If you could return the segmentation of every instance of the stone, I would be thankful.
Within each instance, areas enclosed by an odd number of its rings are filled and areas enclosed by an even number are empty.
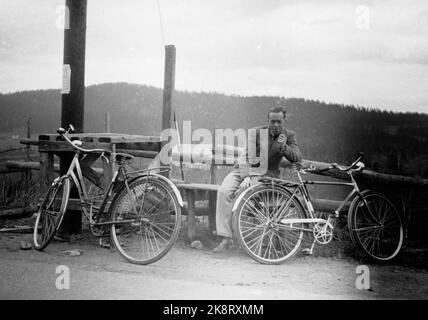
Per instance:
[[[21,241],[20,246],[21,250],[28,250],[32,249],[32,247],[31,243],[30,243],[27,241]]]
[[[84,253],[80,250],[78,249],[75,249],[71,250],[67,250],[63,252],[65,255],[72,256],[79,256],[83,254]]]
[[[203,245],[201,241],[197,240],[196,240],[192,242],[190,246],[190,247],[195,249],[200,250],[203,248]]]

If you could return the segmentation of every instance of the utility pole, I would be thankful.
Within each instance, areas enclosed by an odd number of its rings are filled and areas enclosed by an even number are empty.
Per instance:
[[[62,96],[61,100],[62,104],[61,111],[61,126],[66,129],[72,123],[77,133],[82,133],[84,129],[84,112],[85,74],[85,54],[86,32],[87,0],[66,0],[66,4],[64,32],[63,81]],[[60,232],[65,235],[76,234],[80,234],[82,230],[82,215],[81,211],[73,211],[65,215]],[[63,153],[60,157],[60,175],[65,174],[71,162],[73,155]],[[75,187],[71,191],[70,197],[74,198],[80,197]]]
[[[83,132],[84,126],[84,116],[85,66],[86,19],[87,13],[87,0],[66,0],[66,15],[69,14],[69,21],[64,30],[63,82],[62,99],[61,126],[66,129],[70,123],[73,125],[77,132]]]

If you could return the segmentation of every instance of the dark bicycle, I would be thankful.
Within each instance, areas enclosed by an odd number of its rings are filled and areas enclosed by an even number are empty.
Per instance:
[[[105,149],[81,149],[82,142],[78,140],[69,140],[68,133],[75,130],[71,125],[68,130],[61,128],[56,131],[75,149],[75,154],[66,174],[55,179],[48,190],[40,206],[35,224],[33,237],[34,247],[38,250],[43,250],[49,243],[59,228],[66,212],[69,201],[71,188],[75,186],[78,191],[82,210],[89,221],[90,229],[95,236],[102,237],[110,232],[111,239],[119,252],[126,260],[138,264],[150,264],[162,258],[170,249],[178,237],[181,219],[181,209],[183,202],[180,193],[174,184],[160,173],[170,169],[166,167],[159,167],[131,172],[127,172],[125,165],[132,160],[133,156],[125,153],[115,153],[114,159],[118,167],[112,179],[101,200],[94,199],[89,196],[84,182],[80,161],[90,154],[99,154],[104,161],[108,161]]]

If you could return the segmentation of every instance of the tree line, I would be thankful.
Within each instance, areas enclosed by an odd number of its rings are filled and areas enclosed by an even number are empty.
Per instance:
[[[217,128],[246,129],[266,123],[268,108],[277,105],[283,105],[287,111],[287,127],[297,132],[299,145],[306,159],[329,162],[350,163],[359,151],[364,152],[366,165],[374,171],[424,177],[428,177],[428,114],[383,111],[360,106],[327,103],[314,100],[268,96],[257,96],[247,97],[236,95],[226,95],[214,92],[198,92],[176,91],[173,101],[179,123],[185,120],[192,120],[192,129],[202,128],[213,129]],[[86,87],[85,96],[85,132],[102,132],[104,128],[104,113],[111,113],[111,132],[148,135],[159,135],[161,128],[162,104],[162,90],[151,86],[122,83],[108,83]],[[32,131],[40,133],[54,133],[60,123],[61,97],[60,90],[51,89],[0,94],[0,108],[2,116],[0,132],[16,132],[18,128],[25,127],[27,119],[31,117]]]

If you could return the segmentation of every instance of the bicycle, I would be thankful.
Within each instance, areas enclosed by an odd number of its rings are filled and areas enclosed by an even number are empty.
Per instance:
[[[338,218],[340,213],[348,202],[352,200],[349,208],[347,221],[350,237],[354,245],[358,247],[367,255],[375,261],[388,261],[395,257],[399,252],[403,243],[403,227],[399,213],[393,204],[382,194],[368,190],[360,191],[352,173],[364,170],[364,164],[360,161],[364,155],[360,153],[359,157],[349,167],[343,167],[333,163],[326,168],[318,171],[337,169],[348,174],[352,182],[308,181],[302,179],[301,175],[316,170],[314,166],[307,168],[297,167],[298,183],[270,177],[263,177],[255,184],[238,196],[233,207],[234,219],[234,231],[242,248],[256,261],[267,264],[279,264],[290,258],[299,251],[303,238],[304,233],[311,233],[314,239],[310,248],[305,253],[312,254],[315,243],[327,244],[333,239],[333,219]],[[353,188],[335,211],[326,218],[317,217],[307,189],[306,185],[332,185],[349,186]]]
[[[114,160],[118,167],[101,200],[90,198],[87,192],[80,162],[90,155],[99,157],[108,162],[108,152],[103,149],[84,149],[80,140],[71,140],[68,136],[69,132],[75,132],[71,124],[68,130],[61,128],[57,131],[60,136],[73,147],[75,153],[70,165],[66,174],[55,179],[50,186],[38,210],[33,235],[33,243],[36,250],[43,250],[50,242],[59,228],[66,212],[70,197],[70,192],[73,185],[77,188],[80,200],[80,206],[89,223],[90,230],[96,237],[104,237],[109,234],[115,246],[121,255],[131,263],[140,264],[150,264],[162,258],[170,249],[178,237],[181,220],[181,209],[183,202],[179,191],[172,182],[161,174],[171,169],[167,167],[160,167],[128,172],[124,166],[131,161],[134,156],[123,153],[115,153]]]

